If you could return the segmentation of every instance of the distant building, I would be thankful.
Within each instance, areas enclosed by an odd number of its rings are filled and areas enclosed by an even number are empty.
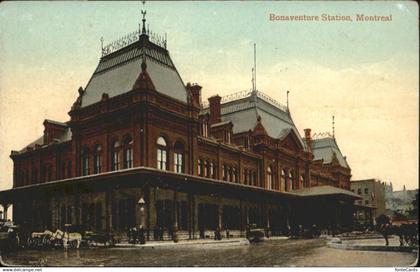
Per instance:
[[[353,193],[360,195],[363,198],[358,200],[354,203],[360,207],[356,213],[356,221],[367,223],[369,221],[373,222],[373,219],[377,217],[382,214],[385,214],[385,183],[378,180],[372,179],[366,179],[364,180],[359,180],[351,181],[350,186]]]
[[[391,182],[389,185],[386,185],[386,208],[388,212],[389,215],[393,215],[393,213],[398,211],[399,212],[403,214],[406,214],[413,208],[412,203],[414,201],[416,193],[418,193],[418,189],[414,190],[406,190],[405,185],[403,186],[403,190],[397,191],[393,191],[393,187]]]

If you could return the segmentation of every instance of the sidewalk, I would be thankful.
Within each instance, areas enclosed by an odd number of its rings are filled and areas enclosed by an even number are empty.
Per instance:
[[[238,246],[247,246],[251,243],[245,238],[230,238],[228,239],[217,240],[209,239],[182,240],[176,243],[170,240],[164,241],[149,241],[144,244],[117,243],[115,246],[117,248],[138,248],[142,249],[151,248],[162,248],[166,249],[170,248],[189,247],[199,247],[214,248]],[[270,241],[287,240],[289,237],[281,236],[274,236],[276,237],[265,238],[264,241]]]
[[[329,247],[337,249],[348,250],[372,251],[380,251],[403,252],[409,252],[418,251],[418,248],[406,246],[401,247],[399,241],[397,237],[390,238],[388,247],[385,244],[385,239],[370,239],[346,240],[342,241],[342,240],[336,237],[337,238],[332,238],[328,244]]]

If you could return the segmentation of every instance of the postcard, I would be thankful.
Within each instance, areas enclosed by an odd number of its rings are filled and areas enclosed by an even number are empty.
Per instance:
[[[0,246],[2,266],[14,267],[89,267],[407,267],[416,265],[418,257],[419,38],[418,5],[412,1],[270,1],[93,2],[87,1],[37,2],[6,1],[0,4]]]

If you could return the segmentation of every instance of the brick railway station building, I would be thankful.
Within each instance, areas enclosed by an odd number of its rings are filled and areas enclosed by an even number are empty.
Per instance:
[[[291,226],[317,224],[323,228],[352,226],[353,202],[359,197],[350,191],[351,170],[339,149],[334,137],[312,139],[310,129],[306,129],[302,138],[296,128],[288,108],[283,106],[256,89],[231,95],[227,97],[211,96],[206,103],[201,101],[201,86],[183,82],[166,48],[166,43],[154,41],[145,28],[141,29],[135,39],[115,50],[104,50],[98,65],[86,87],[79,89],[79,95],[69,112],[70,120],[66,123],[44,120],[44,135],[20,151],[12,151],[10,156],[14,164],[12,189],[0,192],[0,203],[6,208],[13,204],[13,221],[33,231],[61,228],[66,224],[80,225],[89,230],[110,231],[116,234],[125,235],[127,228],[142,225],[147,229],[147,239],[156,239],[156,228],[162,228],[168,240],[176,230],[179,238],[201,239],[219,227],[223,230],[229,229],[232,236],[243,235],[247,224],[255,224],[259,227],[268,229],[272,235],[286,234]]]

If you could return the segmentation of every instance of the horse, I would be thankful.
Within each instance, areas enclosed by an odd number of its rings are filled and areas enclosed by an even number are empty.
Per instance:
[[[69,245],[73,246],[78,249],[80,247],[81,239],[82,241],[82,236],[80,233],[74,232],[70,233],[68,232],[64,232],[58,229],[57,229],[53,236],[54,239],[62,240],[64,249],[68,249]]]
[[[404,240],[407,245],[412,246],[418,246],[418,225],[415,223],[411,223],[413,224],[402,224],[400,227],[401,233]]]

